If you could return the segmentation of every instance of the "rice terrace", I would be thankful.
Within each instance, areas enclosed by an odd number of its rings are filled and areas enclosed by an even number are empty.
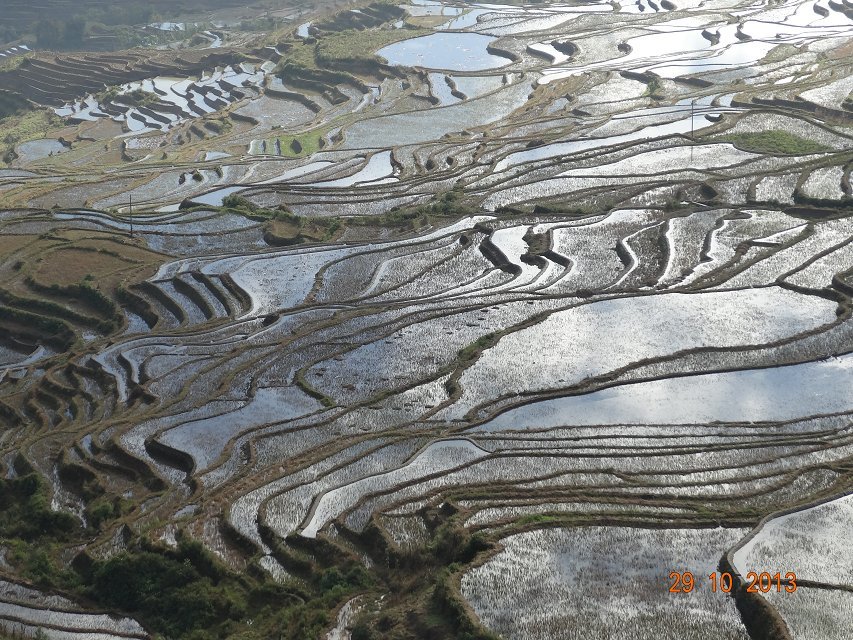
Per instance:
[[[505,0],[497,4],[450,0],[0,0],[0,638],[67,640],[623,640],[851,640],[853,633],[853,4],[850,0]]]

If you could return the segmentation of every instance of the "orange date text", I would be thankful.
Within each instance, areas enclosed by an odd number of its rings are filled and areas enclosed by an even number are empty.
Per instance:
[[[797,590],[796,573],[788,572],[783,575],[778,572],[774,574],[767,572],[758,573],[751,571],[746,574],[744,581],[745,590],[749,593],[767,593],[771,591],[793,593]],[[691,571],[672,571],[669,575],[669,593],[690,593],[697,588],[697,579]],[[734,576],[727,572],[720,573],[714,572],[707,577],[712,592],[730,593],[735,586],[736,580]]]

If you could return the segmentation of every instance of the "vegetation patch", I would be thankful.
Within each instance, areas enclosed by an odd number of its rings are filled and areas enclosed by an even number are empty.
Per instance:
[[[313,242],[326,241],[334,238],[342,227],[341,219],[337,218],[307,218],[294,214],[282,206],[277,209],[268,209],[260,207],[245,198],[232,193],[223,199],[223,208],[233,213],[254,219],[266,221],[264,237],[268,244],[275,246],[284,246],[306,242]]]
[[[729,142],[742,150],[756,153],[800,155],[832,151],[830,147],[782,130],[768,130],[766,131],[724,135],[714,139],[718,141]]]
[[[318,637],[331,621],[329,612],[356,593],[362,592],[372,584],[367,572],[352,556],[343,550],[329,558],[329,564],[314,573],[310,579],[276,584],[263,571],[254,575],[238,574],[229,570],[199,542],[179,535],[178,547],[171,549],[151,545],[143,539],[132,541],[127,550],[109,559],[75,563],[76,570],[63,568],[58,556],[66,545],[90,540],[91,531],[83,529],[79,520],[70,514],[51,510],[48,487],[40,475],[32,471],[16,479],[0,479],[0,538],[9,551],[7,559],[23,576],[42,588],[58,588],[103,608],[120,611],[133,615],[151,631],[163,637],[198,640],[221,638],[301,640]],[[101,522],[118,516],[124,507],[96,499],[89,512]]]
[[[4,90],[0,90],[0,119],[15,115],[21,115],[32,109],[31,104],[18,94]]]
[[[31,140],[44,138],[49,131],[63,126],[62,120],[50,110],[41,108],[19,111],[0,120],[0,130],[2,137],[0,141],[0,153],[5,164],[10,164],[14,159],[14,147],[19,143]]]
[[[337,68],[345,68],[354,64],[360,66],[378,64],[382,60],[375,54],[379,49],[398,41],[429,34],[430,30],[409,25],[400,29],[378,28],[360,30],[350,29],[340,31],[324,32],[317,41],[304,42],[300,40],[291,44],[276,73],[280,73],[288,64],[306,69],[316,69],[327,70]]]
[[[129,92],[122,93],[118,87],[113,86],[100,93],[96,96],[99,103],[110,102],[116,102],[133,107],[142,107],[151,106],[159,102],[159,98],[156,94],[145,91],[140,88],[135,89]]]
[[[453,638],[461,640],[496,640],[496,636],[484,629],[471,618],[458,589],[458,574],[480,554],[491,549],[490,541],[482,534],[472,533],[461,525],[462,519],[454,506],[447,503],[440,507],[431,507],[423,514],[430,534],[425,544],[403,550],[392,546],[384,547],[389,541],[371,526],[364,534],[368,542],[382,547],[381,552],[387,559],[387,567],[375,567],[387,589],[381,610],[376,612],[367,607],[358,618],[352,637],[364,640],[378,640],[383,637],[404,640],[424,640],[436,638]]]
[[[374,29],[361,31],[350,30],[333,33],[323,37],[316,46],[316,61],[321,65],[335,66],[344,63],[376,63],[379,59],[375,54],[379,49],[398,41],[429,34],[430,30],[417,28],[406,28],[404,29]]]
[[[479,209],[467,202],[461,189],[457,188],[437,196],[430,202],[419,205],[400,207],[395,207],[386,213],[374,216],[364,216],[348,219],[349,224],[359,226],[403,227],[413,229],[451,218],[456,218],[479,213]]]
[[[52,511],[45,481],[39,474],[32,472],[22,477],[13,479],[0,479],[0,535],[4,538],[17,538],[29,540],[39,540],[45,538],[53,538],[59,540],[68,540],[80,523],[68,513]]]
[[[294,136],[279,136],[265,139],[266,149],[265,153],[279,155],[283,157],[304,157],[314,154],[322,148],[322,141],[329,128],[323,128],[310,131]]]
[[[103,247],[98,248],[82,247],[61,248],[48,254],[40,261],[35,277],[39,282],[47,286],[57,285],[65,286],[87,282],[99,285],[103,283],[105,279],[119,271],[139,266],[139,262],[131,261],[120,256],[116,250],[118,246],[112,251]]]

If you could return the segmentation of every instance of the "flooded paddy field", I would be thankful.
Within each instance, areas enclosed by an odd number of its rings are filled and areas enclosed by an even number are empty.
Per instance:
[[[851,622],[849,530],[853,523],[853,404],[849,398],[853,352],[853,7],[825,0],[495,4],[422,1],[334,7],[319,3],[252,28],[219,6],[215,24],[174,15],[145,27],[170,32],[180,47],[56,53],[15,46],[15,63],[0,62],[0,121],[5,129],[0,170],[0,408],[4,509],[39,524],[36,530],[0,522],[0,628],[11,634],[55,638],[239,637],[344,638],[486,638],[847,638]],[[109,581],[153,562],[206,605],[181,604],[204,613],[192,627],[152,613],[158,598],[122,600]],[[771,590],[747,591],[750,573],[782,576]],[[671,593],[672,572],[695,574],[695,590]],[[710,590],[714,571],[732,576],[732,592]]]

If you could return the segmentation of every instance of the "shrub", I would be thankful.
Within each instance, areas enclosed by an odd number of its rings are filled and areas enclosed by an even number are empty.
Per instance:
[[[79,527],[80,523],[74,516],[64,512],[52,511],[45,481],[35,472],[16,479],[0,479],[0,536],[28,540],[46,538],[65,540],[69,538],[69,534]]]
[[[825,145],[799,136],[789,132],[780,130],[765,130],[765,131],[723,135],[720,140],[727,141],[744,150],[761,153],[784,154],[797,154],[797,155],[830,151],[832,150]]]
[[[103,501],[89,508],[88,513],[90,521],[93,527],[100,528],[101,524],[108,520],[112,519],[114,514],[113,504],[107,501]]]

